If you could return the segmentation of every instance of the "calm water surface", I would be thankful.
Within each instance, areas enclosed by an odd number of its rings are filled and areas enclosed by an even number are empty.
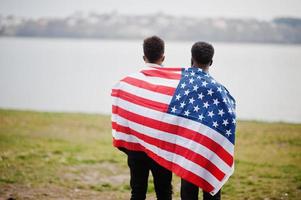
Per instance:
[[[90,40],[46,39],[14,38],[0,38],[0,107],[5,108],[28,109],[47,111],[59,111],[105,113],[110,113],[111,106],[110,91],[113,84],[128,73],[134,72],[143,67],[142,52],[142,41]],[[301,46],[293,45],[259,44],[239,44],[213,43],[216,51],[213,65],[210,73],[219,81],[225,85],[237,100],[237,111],[239,119],[251,119],[271,121],[284,121],[301,123],[301,58]],[[193,42],[182,42],[166,41],[166,66],[187,66],[190,62],[190,48]]]

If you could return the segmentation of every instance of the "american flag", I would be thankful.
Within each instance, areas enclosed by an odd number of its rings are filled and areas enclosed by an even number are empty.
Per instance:
[[[182,178],[194,184],[213,195],[218,192],[234,171],[234,149],[236,120],[235,109],[235,101],[226,88],[206,73],[199,68],[179,68],[157,67],[154,66],[143,69],[139,72],[126,77],[116,84],[112,90],[113,105],[112,106],[112,123],[113,145],[116,147],[123,147],[130,150],[143,151],[158,163]]]

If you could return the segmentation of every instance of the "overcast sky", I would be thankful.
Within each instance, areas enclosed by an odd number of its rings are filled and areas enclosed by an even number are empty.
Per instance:
[[[118,11],[119,13],[134,14],[145,14],[162,12],[173,15],[182,16],[211,17],[242,18],[254,18],[268,20],[280,16],[301,17],[301,0],[184,0],[186,1],[180,0],[0,0],[0,14],[5,15],[13,14],[18,16],[39,18],[37,17],[63,17],[71,14],[77,11],[89,12],[92,11],[100,13],[105,12]]]

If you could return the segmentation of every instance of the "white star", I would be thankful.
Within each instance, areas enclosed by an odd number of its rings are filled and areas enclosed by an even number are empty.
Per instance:
[[[177,109],[176,108],[175,106],[170,109],[172,109],[171,112],[174,113],[175,113]]]
[[[221,103],[217,100],[219,99],[213,99],[213,104],[217,106],[219,105],[217,104]]]
[[[212,96],[213,93],[215,93],[211,90],[213,89],[209,89],[208,91],[207,89],[208,95]]]
[[[204,118],[203,114],[199,115],[198,118],[199,120],[203,120]]]
[[[229,114],[233,113],[232,109],[230,107],[228,110],[228,113],[231,113]]]
[[[193,76],[195,76],[195,72],[192,71],[190,75]]]
[[[189,79],[189,83],[193,84],[194,80],[195,79],[191,78]]]
[[[199,93],[201,94],[198,94],[198,99],[201,99],[202,100],[204,96],[203,93]]]
[[[204,75],[207,77],[209,77],[209,74],[207,73]]]
[[[183,101],[184,102],[180,103],[180,107],[183,108],[185,108],[183,107],[187,104]]]
[[[230,130],[226,130],[226,133],[225,133],[228,137],[232,134]]]
[[[185,68],[186,73],[188,70],[188,68]]]
[[[234,124],[236,124],[236,121],[233,117],[232,122]]]
[[[206,87],[208,83],[205,81],[204,81],[201,83],[203,84],[201,85]]]
[[[213,111],[209,111],[208,114],[209,117],[210,115],[211,119],[214,115]]]
[[[225,126],[227,126],[229,123],[227,118],[225,121],[224,119],[222,124]]]
[[[189,76],[188,73],[185,73],[185,77],[188,77]]]
[[[189,100],[189,103],[193,104],[195,100],[194,99],[192,96]]]
[[[185,116],[189,116],[190,113],[189,110],[186,110],[184,113]]]
[[[197,91],[199,87],[196,85],[193,86],[193,91]]]
[[[223,98],[223,102],[226,103],[227,103],[227,99],[225,98]]]
[[[217,121],[214,121],[212,126],[216,128],[217,128],[218,124]]]
[[[220,92],[222,92],[222,88],[221,87],[217,87],[217,91]]]
[[[197,71],[202,72],[202,69],[200,68],[197,69],[199,70]]]
[[[201,75],[200,77],[198,74],[197,79],[201,79]]]
[[[213,79],[212,78],[211,83],[215,84],[217,82]]]
[[[185,92],[184,90],[184,95],[189,96],[187,95],[191,92],[190,91],[188,88]]]
[[[181,88],[183,88],[183,90],[186,86],[186,83],[185,82],[181,84]]]
[[[198,112],[200,108],[199,108],[197,104],[195,107],[194,105],[194,111],[197,112]]]
[[[205,102],[203,105],[203,107],[208,108],[209,106],[208,102]]]
[[[218,115],[222,116],[226,113],[223,111],[223,109],[219,110],[218,111]]]
[[[180,100],[181,96],[182,95],[178,94],[176,96],[176,100]]]

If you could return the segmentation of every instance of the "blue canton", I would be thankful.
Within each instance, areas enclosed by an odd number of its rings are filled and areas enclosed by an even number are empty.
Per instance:
[[[203,124],[215,130],[226,137],[233,145],[235,141],[235,136],[234,136],[236,124],[235,105],[235,101],[226,88],[212,78],[209,74],[204,72],[199,68],[192,67],[190,68],[186,68],[182,70],[182,76],[168,109],[168,113],[172,114],[193,120]]]

